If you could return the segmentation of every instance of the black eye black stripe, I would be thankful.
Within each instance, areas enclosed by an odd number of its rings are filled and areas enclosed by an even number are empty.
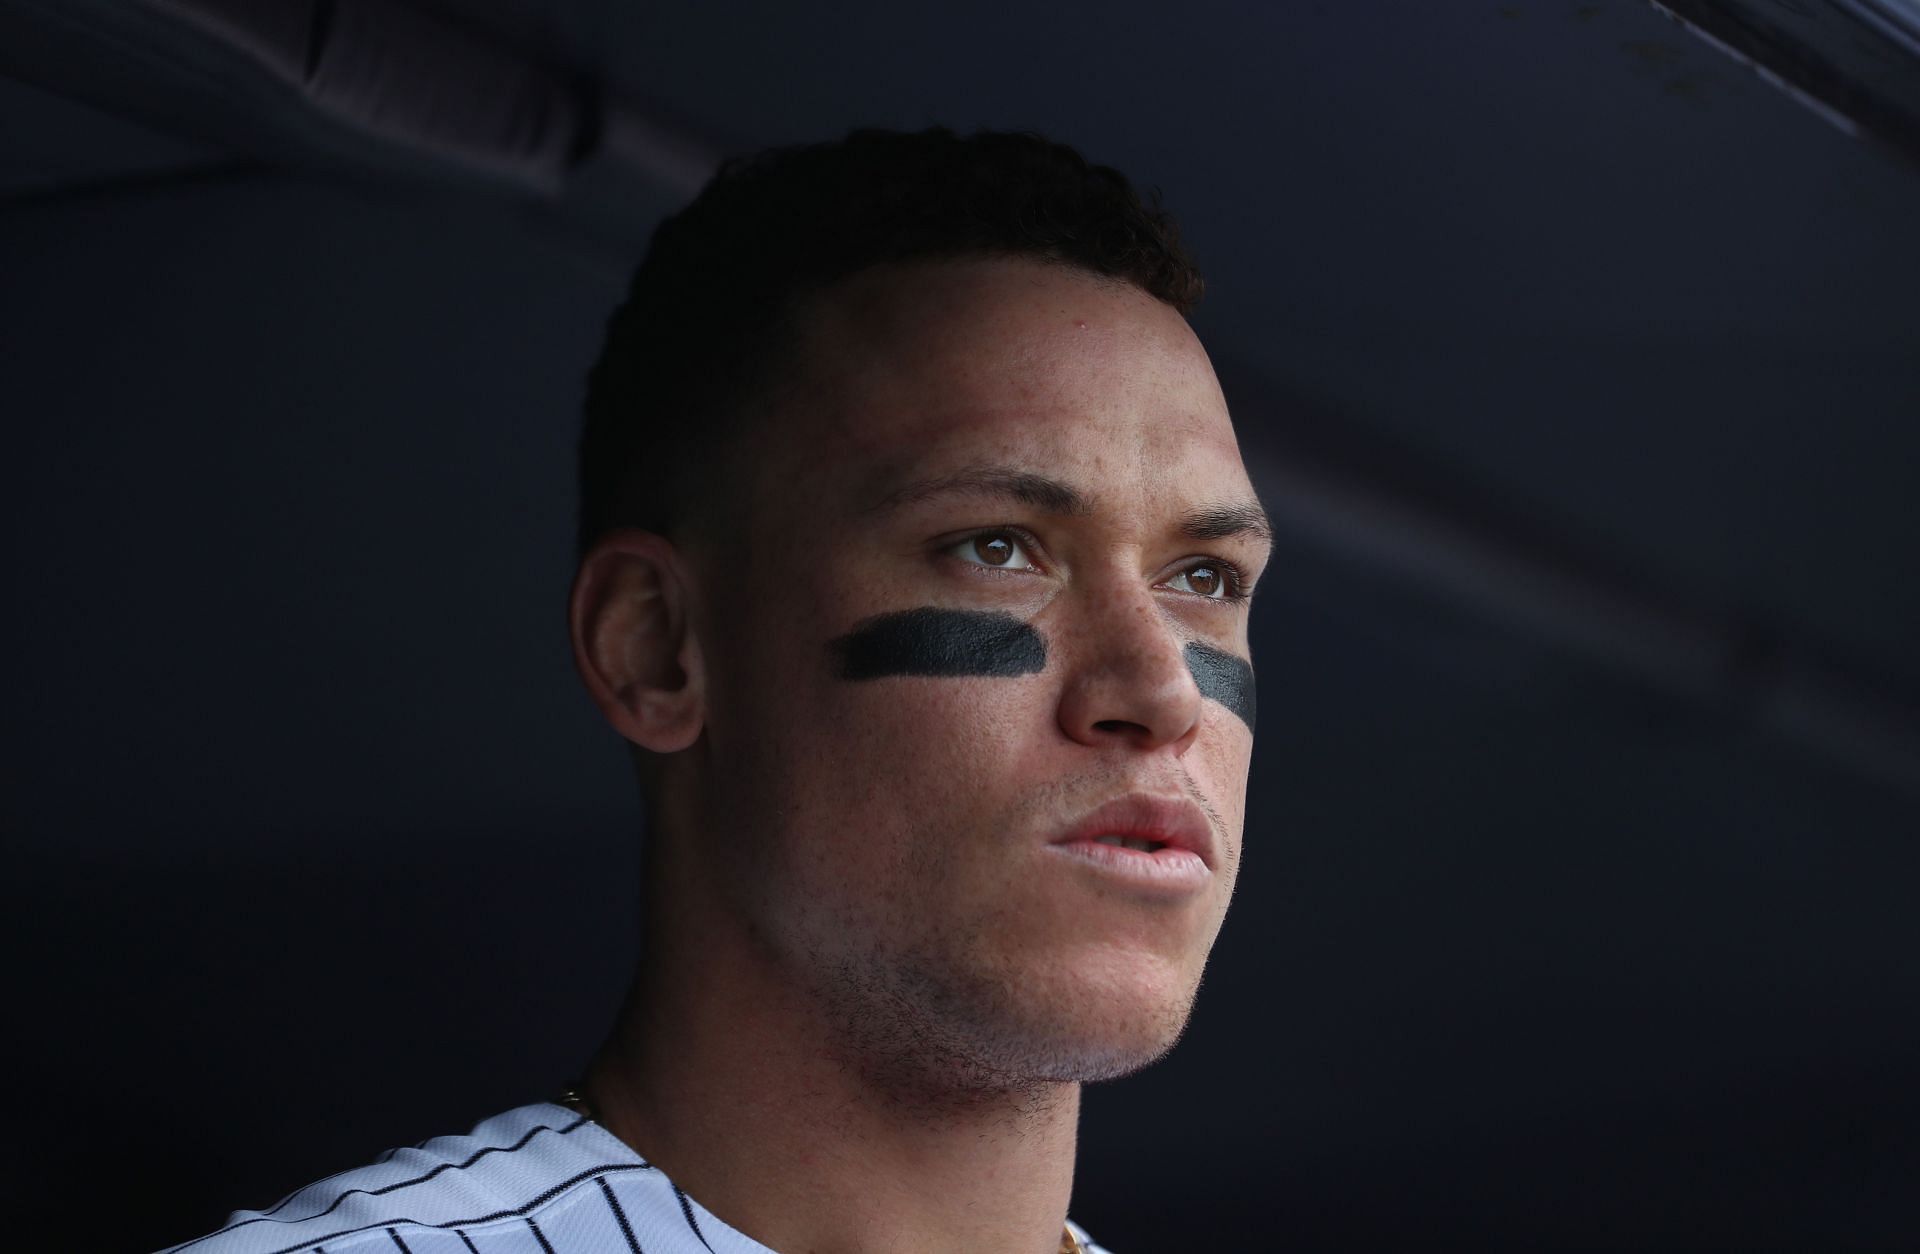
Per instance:
[[[1048,661],[1045,642],[1035,628],[1004,612],[924,607],[869,617],[829,644],[842,679],[865,680],[894,676],[1007,677],[1039,673]],[[1254,672],[1248,661],[1199,642],[1188,642],[1183,655],[1202,695],[1228,709],[1252,728],[1256,710]]]
[[[929,607],[879,615],[865,620],[831,643],[842,679],[861,680],[900,675],[960,677],[1001,677],[1036,673],[1044,669],[1048,652],[1036,629],[1007,613],[933,608]]]
[[[1187,664],[1202,695],[1220,704],[1240,718],[1252,730],[1255,722],[1256,706],[1255,676],[1251,664],[1242,658],[1197,642],[1190,642],[1184,647]]]

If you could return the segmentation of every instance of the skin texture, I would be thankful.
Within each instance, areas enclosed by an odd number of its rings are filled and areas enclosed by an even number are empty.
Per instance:
[[[1052,1254],[1069,1198],[1080,1082],[1125,1074],[1161,1056],[1181,1033],[1237,873],[1252,736],[1251,683],[1205,701],[1187,649],[1202,645],[1211,675],[1248,656],[1246,603],[1208,597],[1223,560],[1257,579],[1268,545],[1255,534],[1196,540],[1178,529],[1184,515],[1254,501],[1225,405],[1206,355],[1181,315],[1136,289],[1062,267],[997,258],[876,268],[830,287],[803,308],[790,376],[771,398],[778,417],[755,435],[732,534],[615,532],[584,558],[571,605],[576,662],[607,719],[644,753],[650,820],[646,957],[619,1029],[588,1075],[602,1121],[733,1226],[778,1250],[1002,1250]],[[1207,815],[1217,849],[1206,887],[1183,897],[1141,895],[1048,846],[1091,809],[1129,792],[1192,801]],[[1030,627],[1044,643],[1038,670],[848,676],[864,634],[932,609]],[[989,466],[1049,478],[1083,497],[1081,514],[1031,482],[970,473],[968,490],[933,494],[911,487]]]

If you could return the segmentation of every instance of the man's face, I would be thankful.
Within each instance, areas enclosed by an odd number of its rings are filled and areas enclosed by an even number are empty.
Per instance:
[[[1252,738],[1246,601],[1234,598],[1262,569],[1267,547],[1223,399],[1206,355],[1181,315],[1144,293],[1067,268],[1007,259],[876,268],[835,286],[803,307],[792,375],[753,445],[746,557],[701,573],[709,702],[702,751],[703,859],[736,921],[781,971],[827,1006],[841,1037],[870,1067],[977,1085],[1102,1078],[1142,1066],[1169,1048],[1182,1027],[1236,879]],[[1154,798],[1199,822],[1198,850],[1146,852],[1057,842],[1096,807],[1126,796]]]

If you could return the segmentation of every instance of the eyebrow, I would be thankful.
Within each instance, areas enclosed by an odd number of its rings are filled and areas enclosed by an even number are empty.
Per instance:
[[[1239,503],[1210,507],[1190,513],[1182,520],[1180,531],[1190,539],[1205,540],[1253,536],[1271,548],[1273,541],[1273,529],[1264,509],[1256,500]]]
[[[998,465],[973,465],[951,473],[916,480],[887,494],[868,509],[867,513],[883,513],[945,495],[961,495],[1014,500],[1050,514],[1069,516],[1086,516],[1093,512],[1091,501],[1070,485],[1043,475]]]
[[[1084,517],[1094,513],[1091,499],[1070,485],[1051,477],[1002,465],[979,464],[948,473],[916,480],[886,494],[863,512],[877,515],[946,495],[961,495],[1016,501],[1052,515]],[[1177,529],[1185,537],[1196,540],[1254,537],[1271,547],[1274,532],[1267,516],[1257,499],[1200,508],[1183,516]]]

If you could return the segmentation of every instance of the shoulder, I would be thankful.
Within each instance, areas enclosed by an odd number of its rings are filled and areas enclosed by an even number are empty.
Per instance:
[[[438,1137],[304,1187],[266,1210],[235,1212],[219,1231],[170,1247],[163,1254],[303,1254],[323,1248],[331,1254],[470,1249],[481,1239],[489,1251],[542,1254],[553,1247],[540,1229],[543,1220],[583,1231],[595,1222],[607,1229],[608,1242],[593,1241],[593,1249],[626,1250],[634,1210],[678,1209],[673,1188],[658,1171],[598,1125],[561,1106],[539,1102],[484,1121],[466,1135]]]
[[[765,1254],[772,1252],[725,1224],[604,1128],[562,1106],[540,1102],[488,1119],[465,1135],[434,1138],[306,1186],[265,1210],[236,1210],[222,1229],[165,1249],[162,1254],[506,1254]],[[1109,1254],[1073,1224],[1086,1254]]]

